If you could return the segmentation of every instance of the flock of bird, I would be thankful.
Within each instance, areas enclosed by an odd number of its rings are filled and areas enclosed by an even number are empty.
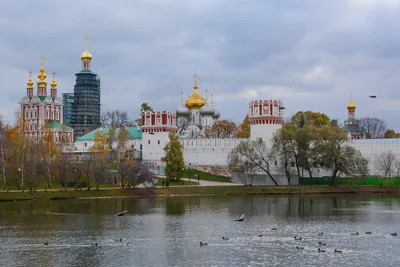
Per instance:
[[[318,244],[320,246],[317,251],[320,253],[326,252],[326,250],[319,248],[322,246],[326,246],[326,242],[323,242],[319,241]],[[294,235],[294,240],[298,241],[302,241],[302,237],[296,235],[295,237]],[[244,219],[244,215],[242,214],[240,218],[235,220],[236,221],[243,221]],[[343,251],[338,249],[334,249],[334,253],[343,253]],[[209,244],[205,242],[200,242],[200,246],[206,246]],[[301,246],[296,246],[296,249],[301,250],[302,250],[305,248]],[[391,236],[397,236],[397,232],[393,232],[395,233],[390,233]],[[323,232],[316,234],[319,236],[323,236],[324,234]],[[373,233],[369,231],[367,232],[364,233],[368,235],[372,234]],[[351,235],[359,235],[359,232],[355,232],[357,233],[351,233]],[[226,237],[222,237],[222,240],[228,240],[230,239]],[[271,228],[272,231],[276,231],[278,229],[276,228]],[[263,235],[261,234],[257,236],[259,237],[263,237]]]

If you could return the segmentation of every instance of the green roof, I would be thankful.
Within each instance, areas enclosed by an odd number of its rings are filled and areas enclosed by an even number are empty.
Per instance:
[[[46,96],[39,96],[40,100],[43,101],[45,100]]]
[[[66,130],[70,131],[73,130],[72,128],[59,122],[54,120],[50,120],[49,122],[48,120],[47,128],[51,129]]]
[[[76,140],[79,141],[93,141],[94,139],[95,134],[97,131],[101,131],[103,133],[107,133],[109,132],[109,128],[98,128],[88,133],[87,134],[77,138]],[[142,131],[140,126],[136,127],[127,127],[128,137],[130,139],[141,139],[142,137]],[[116,135],[118,135],[120,128],[116,128]]]
[[[366,130],[358,124],[359,120],[355,118],[349,118],[347,119],[346,119],[345,123],[348,122],[350,123],[348,124],[343,126],[342,129],[347,132],[363,132]],[[357,123],[354,123],[355,122]]]

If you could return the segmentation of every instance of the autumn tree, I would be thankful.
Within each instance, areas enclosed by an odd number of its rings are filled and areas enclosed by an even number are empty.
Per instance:
[[[169,133],[169,141],[164,148],[165,156],[161,159],[165,166],[165,174],[168,179],[176,180],[180,180],[183,174],[185,166],[184,162],[183,151],[183,147],[175,133]]]
[[[386,122],[382,119],[370,117],[365,117],[358,120],[360,121],[359,126],[365,129],[366,138],[369,139],[375,139],[384,137],[385,133],[387,130],[387,126]]]
[[[384,134],[384,138],[396,138],[396,132],[394,130],[390,129],[388,129]]]
[[[266,144],[262,139],[259,139],[255,141],[243,141],[238,144],[228,155],[228,169],[234,172],[236,171],[243,172],[247,170],[252,171],[250,172],[257,171],[264,172],[276,186],[278,184],[272,174],[271,165],[272,160],[271,153]]]
[[[132,125],[133,123],[129,118],[127,112],[125,111],[121,111],[117,109],[112,111],[103,112],[101,116],[101,123],[102,127],[107,128],[114,127],[118,128],[123,127],[128,127]]]
[[[234,136],[235,135],[236,125],[234,122],[227,120],[217,120],[213,125],[211,129],[206,133],[206,137],[209,138],[230,138]]]
[[[47,176],[48,187],[51,188],[52,186],[51,172],[51,168],[52,164],[56,161],[57,156],[59,155],[58,147],[56,145],[54,138],[54,132],[49,128],[47,122],[43,128],[44,133],[40,141],[42,142],[44,150],[43,149],[44,157],[46,162]]]
[[[146,102],[145,102],[141,104],[141,112],[148,112],[146,111],[154,112],[153,108]]]
[[[93,179],[95,184],[97,188],[102,181],[104,177],[102,172],[104,172],[106,168],[106,165],[109,159],[110,144],[109,143],[109,136],[107,132],[98,130],[94,135],[94,142],[93,146],[89,148],[90,155],[88,160],[86,160],[86,165],[85,172],[87,185],[87,189],[90,190],[93,185],[91,183]]]
[[[235,135],[236,138],[250,138],[250,122],[249,117],[247,114],[240,125],[237,127]]]

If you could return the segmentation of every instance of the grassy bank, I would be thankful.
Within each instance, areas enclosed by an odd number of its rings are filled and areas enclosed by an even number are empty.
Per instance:
[[[200,180],[209,181],[223,182],[227,183],[231,183],[231,181],[229,177],[222,176],[209,173],[201,171],[195,169],[191,169],[191,170],[186,169],[184,172],[183,177],[188,178],[195,180],[195,177],[196,173],[199,177],[200,175]]]
[[[194,185],[198,185],[198,183],[196,182],[182,181],[184,180],[179,181],[171,180],[170,179],[169,186],[181,186]],[[163,185],[162,183],[163,181],[165,186],[167,178],[161,178],[159,177],[157,182],[156,184],[157,186],[161,186]]]
[[[84,190],[39,191],[33,192],[0,192],[0,201],[26,200],[35,199],[62,199],[85,198],[110,197],[146,197],[169,196],[202,195],[240,196],[253,195],[294,195],[317,194],[400,194],[400,186],[342,186],[334,187],[323,185],[321,186],[281,186],[277,187],[271,186],[255,186],[251,187],[233,186],[194,187],[177,187],[163,188],[147,189],[143,188],[133,189],[116,189]]]

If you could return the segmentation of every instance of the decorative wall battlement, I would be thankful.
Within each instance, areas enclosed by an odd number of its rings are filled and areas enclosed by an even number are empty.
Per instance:
[[[283,114],[282,110],[284,109],[282,101],[276,100],[254,100],[249,103],[249,109],[248,113],[250,122],[250,124],[254,125],[261,124],[272,124],[283,125]]]
[[[195,139],[181,139],[181,143],[183,147],[184,153],[191,153],[189,152],[196,153],[207,152],[211,153],[224,152],[230,151],[237,146],[240,142],[244,141],[248,141],[250,139],[240,138],[199,138]]]
[[[176,120],[177,118],[175,112],[171,112],[167,111],[163,110],[165,111],[147,112],[142,112],[141,118],[142,128],[142,133],[146,133],[169,132],[176,131],[177,127],[176,126]]]

